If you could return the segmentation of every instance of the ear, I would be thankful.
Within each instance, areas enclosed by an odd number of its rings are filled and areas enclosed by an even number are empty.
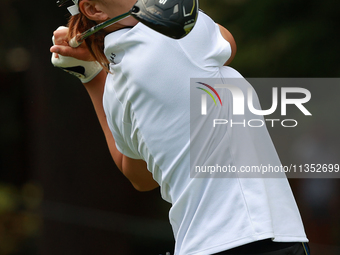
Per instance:
[[[99,3],[95,1],[83,0],[79,2],[79,9],[88,19],[101,22],[106,20],[109,18],[107,14],[104,11],[103,13],[103,9]]]

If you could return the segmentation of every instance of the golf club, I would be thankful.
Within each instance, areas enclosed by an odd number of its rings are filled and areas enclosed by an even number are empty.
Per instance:
[[[192,29],[196,23],[198,12],[198,0],[138,0],[132,8],[127,12],[97,25],[71,39],[69,43],[71,47],[78,47],[86,38],[102,29],[111,25],[129,16],[131,16],[150,28],[164,35],[174,39],[180,39],[187,35]],[[67,1],[58,1],[58,5],[62,5]]]

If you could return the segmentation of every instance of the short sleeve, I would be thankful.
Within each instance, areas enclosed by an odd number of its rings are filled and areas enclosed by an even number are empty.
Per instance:
[[[112,128],[110,122],[108,122],[109,127],[114,138],[116,147],[119,152],[128,157],[134,159],[142,159],[141,157],[132,151],[128,145],[124,140],[121,135]]]
[[[116,148],[124,155],[130,158],[137,159],[141,159],[141,156],[137,152],[132,150],[130,146],[128,137],[124,137],[123,134],[124,132],[128,134],[131,130],[128,130],[128,126],[124,126],[122,121],[123,117],[123,107],[121,103],[118,99],[115,91],[113,88],[113,75],[109,73],[107,76],[105,87],[105,91],[103,97],[103,107],[106,115],[107,123],[115,141]]]

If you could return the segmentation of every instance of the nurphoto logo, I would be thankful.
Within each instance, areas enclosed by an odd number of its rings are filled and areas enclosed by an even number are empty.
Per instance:
[[[205,78],[199,77],[190,79],[190,147],[190,178],[324,178],[340,178],[338,139],[340,127],[340,101],[335,98],[340,92],[340,78],[245,78],[227,70],[224,75],[228,78]],[[280,152],[278,157],[276,151],[276,145]],[[280,156],[283,160],[281,164]]]
[[[208,114],[208,95],[214,104],[219,107],[224,107],[226,111],[231,110],[227,108],[232,106],[232,116],[240,116],[245,115],[245,111],[247,110],[254,116],[268,116],[276,112],[280,107],[280,116],[287,116],[287,106],[291,105],[300,111],[306,116],[312,116],[311,112],[306,108],[305,104],[311,100],[311,93],[308,89],[300,87],[272,87],[271,92],[271,106],[267,109],[262,109],[253,101],[258,100],[257,96],[252,86],[245,87],[232,84],[209,84],[201,82],[195,82],[201,86],[195,88],[202,90],[204,93],[201,94],[201,115],[203,116]],[[213,128],[217,125],[224,125],[228,124],[232,127],[236,125],[240,125],[252,127],[262,127],[267,123],[271,124],[271,127],[274,127],[276,122],[280,122],[282,127],[295,127],[298,125],[298,121],[294,119],[261,119],[263,118],[256,119],[252,118],[238,122],[233,121],[233,119],[214,119],[213,124]],[[231,96],[232,104],[223,102],[224,100],[220,98],[223,93],[229,93]],[[219,89],[219,94],[216,89]],[[289,96],[294,95],[294,98]]]

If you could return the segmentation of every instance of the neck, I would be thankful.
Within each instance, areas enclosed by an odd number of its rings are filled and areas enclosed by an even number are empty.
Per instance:
[[[103,30],[108,33],[127,27],[131,27],[135,26],[138,22],[137,20],[130,16],[126,18],[116,23],[115,23],[108,27]]]

